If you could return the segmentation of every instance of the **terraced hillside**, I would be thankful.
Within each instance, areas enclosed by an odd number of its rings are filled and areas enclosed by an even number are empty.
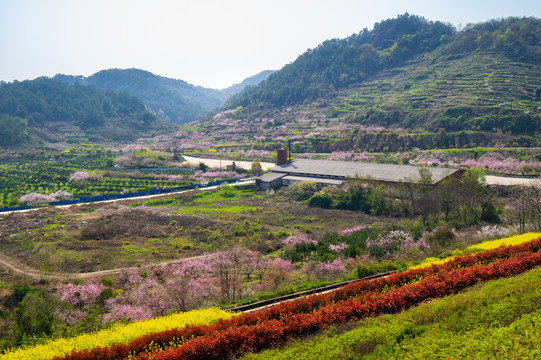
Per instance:
[[[415,130],[420,128],[426,130],[463,130],[500,131],[528,135],[537,130],[535,117],[539,112],[541,104],[535,90],[540,86],[540,66],[515,62],[501,55],[492,53],[480,53],[453,60],[437,57],[420,59],[400,68],[384,71],[359,86],[342,92],[337,103],[332,106],[331,117],[345,116],[348,122],[357,122],[368,125],[392,126]]]
[[[293,139],[297,151],[327,152],[341,150],[387,151],[503,145],[512,146],[538,146],[541,129],[541,77],[540,56],[541,21],[534,18],[510,18],[479,24],[460,32],[446,25],[406,14],[375,25],[372,31],[365,30],[346,39],[327,41],[307,52],[256,87],[242,93],[228,103],[221,113],[195,126],[199,134],[214,142],[250,145],[256,149],[272,149],[282,146],[285,139]]]

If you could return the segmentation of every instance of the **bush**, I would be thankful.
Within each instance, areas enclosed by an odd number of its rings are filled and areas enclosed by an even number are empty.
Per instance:
[[[357,277],[362,278],[380,273],[389,271],[398,270],[407,266],[405,264],[401,264],[397,262],[385,261],[375,264],[359,264],[356,269]]]
[[[322,191],[320,191],[312,196],[308,201],[308,205],[312,207],[318,207],[326,209],[330,208],[333,202],[333,200],[331,196],[328,192]]]
[[[310,199],[318,190],[316,182],[306,182],[298,182],[292,185],[288,188],[288,192],[295,201],[304,201]]]
[[[240,191],[236,188],[232,186],[227,183],[223,183],[219,188],[219,193],[221,197],[226,198],[232,198],[236,196],[239,192]]]
[[[444,247],[448,246],[456,239],[456,235],[451,228],[447,225],[442,225],[434,230],[432,233],[427,234],[426,239],[425,239],[432,248],[432,246],[439,247]]]

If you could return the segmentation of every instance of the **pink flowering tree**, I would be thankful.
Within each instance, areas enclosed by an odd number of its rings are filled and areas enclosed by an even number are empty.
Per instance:
[[[60,190],[50,194],[52,201],[55,201],[68,200],[73,198],[73,195],[66,191]]]
[[[291,273],[294,268],[291,261],[280,258],[275,258],[270,267],[263,277],[263,282],[264,286],[267,290],[276,291],[280,285],[287,281],[291,279]]]
[[[19,201],[23,204],[26,204],[30,206],[34,206],[48,203],[52,201],[50,196],[46,194],[44,194],[32,192],[33,193],[26,194],[20,197]]]
[[[341,243],[339,244],[330,244],[329,246],[329,250],[333,251],[337,253],[341,253],[344,250],[349,247],[349,245],[345,243]]]
[[[347,274],[346,266],[341,258],[337,258],[333,260],[325,262],[318,262],[312,261],[308,262],[304,269],[304,272],[320,280],[334,280],[342,277]]]
[[[49,203],[51,202],[71,199],[74,196],[70,193],[65,191],[60,190],[49,194],[31,193],[21,196],[20,201],[21,203],[26,204],[32,206]]]
[[[366,225],[360,225],[350,228],[348,228],[339,232],[339,235],[344,236],[348,236],[355,232],[367,229],[369,227]]]
[[[121,304],[117,303],[114,299],[110,299],[106,301],[106,305],[109,311],[105,315],[103,320],[107,323],[113,323],[121,321],[140,321],[149,319],[153,317],[153,315],[149,308],[145,306],[137,306],[126,304]]]
[[[304,234],[300,234],[298,235],[293,235],[283,240],[283,244],[288,248],[292,248],[296,245],[303,244],[308,244],[317,245],[317,241],[314,240],[308,237],[308,236]]]
[[[207,260],[212,269],[216,285],[218,287],[221,301],[225,303],[234,300],[240,299],[242,295],[242,286],[245,275],[252,272],[251,267],[254,267],[257,256],[255,252],[237,248],[227,251],[215,253],[208,257]]]
[[[96,174],[85,172],[87,171],[77,171],[69,175],[69,181],[70,183],[77,182],[81,182],[92,181],[97,180],[100,176]]]
[[[90,279],[79,285],[71,283],[61,286],[57,289],[57,293],[60,297],[61,301],[80,309],[87,308],[99,304],[101,295],[107,287],[95,279]]]
[[[117,320],[125,320],[119,317],[131,308],[134,317],[128,318],[132,320],[146,318],[149,313],[151,317],[164,315],[178,310],[178,305],[165,286],[165,282],[171,275],[169,267],[162,266],[146,269],[135,269],[127,271],[117,279],[116,284],[124,290],[113,298],[106,300],[106,309],[109,315],[105,317],[112,321]]]
[[[206,259],[202,258],[194,259],[182,260],[172,266],[173,270],[173,275],[170,279],[166,280],[165,285],[171,298],[176,304],[178,309],[184,311],[205,305],[210,300],[215,298],[219,291],[215,283],[211,277],[213,269]]]
[[[273,261],[269,258],[258,256],[254,262],[253,273],[255,277],[259,280],[259,284],[261,284],[265,275],[270,269],[272,267]]]
[[[379,258],[391,259],[396,254],[419,250],[428,250],[430,247],[423,238],[416,242],[413,238],[411,234],[402,230],[395,230],[385,234],[380,234],[375,240],[370,239],[366,242],[366,246],[369,250],[370,255]]]
[[[74,326],[77,324],[86,326],[85,322],[89,323],[88,315],[94,311],[97,316],[95,319],[99,323],[103,314],[103,303],[107,296],[107,292],[108,288],[101,283],[96,279],[88,279],[82,284],[78,284],[68,283],[57,288],[57,294],[66,306],[58,309],[57,314],[66,326]]]

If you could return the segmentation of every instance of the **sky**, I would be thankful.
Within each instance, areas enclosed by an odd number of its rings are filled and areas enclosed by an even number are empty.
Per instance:
[[[305,51],[316,47],[327,39],[345,38],[366,28],[371,29],[374,23],[406,13],[422,16],[429,20],[439,20],[461,28],[467,24],[513,16],[533,16],[541,19],[541,0],[370,0],[102,0],[0,0],[0,80],[8,82],[58,74],[89,76],[101,70],[115,68],[139,68],[161,76],[184,80],[192,84],[211,88],[222,89],[267,69],[277,70],[292,62]]]

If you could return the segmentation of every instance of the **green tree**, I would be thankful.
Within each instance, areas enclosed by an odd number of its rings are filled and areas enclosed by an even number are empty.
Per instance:
[[[59,299],[53,295],[42,292],[30,292],[25,297],[18,305],[14,312],[15,336],[15,341],[17,345],[22,344],[30,338],[35,337],[49,336],[53,334],[56,320],[55,313],[59,305]]]
[[[253,161],[251,165],[251,170],[252,176],[261,176],[264,172],[262,167],[259,161]]]
[[[312,207],[318,207],[327,209],[331,207],[333,202],[332,196],[331,196],[329,192],[326,188],[321,191],[315,194],[311,197],[310,197],[308,201],[308,205]]]
[[[0,146],[16,144],[20,142],[24,137],[27,126],[27,120],[21,118],[8,115],[4,114],[0,114]]]
[[[210,167],[205,164],[206,163],[200,162],[196,168],[198,170],[202,170],[200,171],[206,172],[209,168]]]
[[[306,181],[297,182],[292,185],[288,188],[288,192],[291,196],[293,200],[298,201],[303,201],[307,200],[311,197],[317,192],[318,188],[316,182]]]

